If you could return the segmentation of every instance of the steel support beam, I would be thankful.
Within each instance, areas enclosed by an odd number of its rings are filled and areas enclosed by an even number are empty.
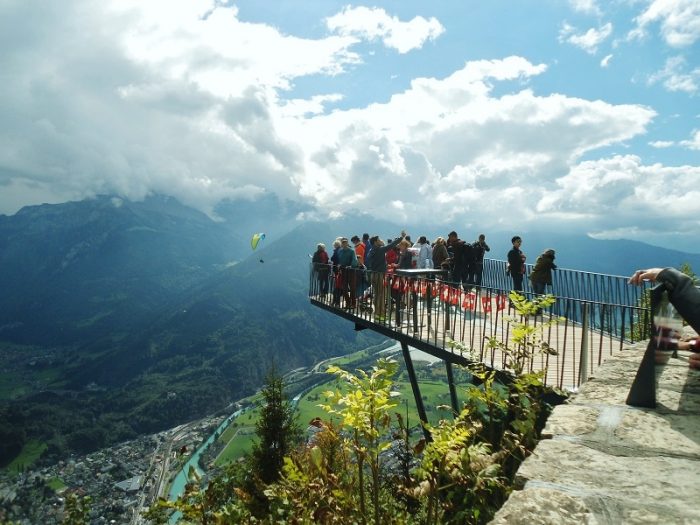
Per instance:
[[[408,346],[405,342],[401,342],[401,347],[406,367],[409,377],[417,408],[419,418],[421,422],[425,438],[428,443],[433,440],[428,430],[425,425],[427,422],[427,416],[419,388]]]
[[[445,361],[449,389],[451,402],[455,417],[459,414],[460,410],[459,409],[458,401],[456,391],[452,366],[450,362]]]

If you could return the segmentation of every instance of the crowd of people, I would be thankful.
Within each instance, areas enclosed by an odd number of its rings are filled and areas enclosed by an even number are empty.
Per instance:
[[[346,307],[354,309],[358,295],[371,284],[361,277],[357,269],[383,273],[388,269],[433,268],[444,270],[450,282],[465,289],[482,285],[485,253],[491,251],[484,234],[480,234],[476,240],[470,243],[460,239],[456,231],[451,231],[446,238],[439,236],[432,243],[423,234],[414,243],[404,231],[393,239],[382,240],[379,236],[364,233],[362,237],[355,235],[349,239],[340,236],[333,242],[331,256],[327,252],[325,244],[319,243],[312,258],[316,269],[321,294],[328,293],[330,279],[335,279],[336,295],[333,303],[339,306],[340,299],[344,298]],[[552,286],[552,271],[557,268],[554,262],[556,252],[552,249],[546,249],[537,259],[529,276],[533,292],[540,295],[544,294],[548,286]],[[512,278],[512,290],[522,291],[526,270],[526,257],[521,249],[522,241],[521,236],[513,236],[512,248],[507,255],[506,273]]]
[[[329,283],[333,282],[333,305],[353,309],[357,306],[358,299],[367,289],[371,289],[375,299],[375,312],[383,316],[386,291],[379,281],[387,270],[416,268],[421,269],[443,269],[447,281],[466,290],[482,285],[485,253],[491,251],[484,234],[480,234],[474,242],[462,241],[456,231],[451,231],[446,238],[439,236],[431,243],[424,234],[414,242],[406,232],[385,241],[376,235],[371,237],[367,232],[360,238],[357,234],[350,237],[339,237],[333,242],[330,254],[324,243],[319,243],[312,258],[321,294],[329,294]],[[549,248],[538,257],[530,275],[533,292],[544,295],[547,286],[552,286],[552,271],[557,268],[554,263],[555,251]],[[526,258],[521,249],[522,240],[518,235],[512,238],[513,249],[507,254],[507,272],[513,280],[512,289],[522,291]]]
[[[321,295],[332,293],[332,305],[349,309],[357,308],[359,298],[371,291],[372,307],[376,321],[385,320],[390,291],[386,289],[384,276],[388,270],[416,268],[420,269],[433,268],[442,270],[453,285],[468,289],[482,284],[485,254],[491,250],[483,233],[472,243],[461,240],[456,231],[451,231],[446,238],[438,237],[431,243],[424,234],[414,242],[403,230],[400,235],[386,240],[364,233],[361,238],[356,234],[350,238],[340,237],[334,240],[330,256],[324,244],[320,242],[311,259]],[[700,333],[700,292],[688,277],[673,268],[653,268],[646,270],[638,270],[629,280],[630,284],[639,284],[645,281],[657,282],[666,285],[672,303],[680,314],[696,332]],[[554,249],[547,249],[537,257],[529,276],[534,294],[542,295],[553,282],[552,273],[556,268]],[[526,270],[526,256],[522,250],[522,237],[512,236],[512,248],[507,254],[506,272],[512,280],[512,290],[522,291]],[[700,339],[686,338],[677,341],[677,349],[693,351],[689,360],[691,368],[700,368]]]

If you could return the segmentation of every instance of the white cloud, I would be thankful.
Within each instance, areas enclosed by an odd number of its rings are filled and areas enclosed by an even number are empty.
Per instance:
[[[664,141],[658,140],[660,141],[652,141],[648,143],[651,146],[658,149],[662,149],[671,147],[675,145],[675,142],[671,141]]]
[[[569,173],[556,181],[559,189],[548,194],[540,203],[538,210],[545,215],[561,210],[580,213],[589,231],[612,232],[628,229],[657,232],[672,231],[681,234],[691,234],[700,228],[700,219],[687,211],[700,196],[697,180],[700,175],[700,166],[665,167],[659,164],[644,165],[638,157],[629,155],[583,162],[572,167]],[[610,217],[615,217],[614,224],[610,223]]]
[[[569,43],[581,49],[590,54],[596,54],[599,45],[605,41],[612,33],[613,29],[612,23],[609,22],[598,29],[592,27],[583,33],[576,33],[576,28],[566,23],[564,23],[559,33],[559,41]]]
[[[574,10],[585,14],[589,14],[593,15],[600,16],[602,13],[598,5],[596,0],[569,0],[569,3]]]
[[[688,71],[686,67],[687,63],[684,57],[680,56],[675,56],[667,59],[663,68],[649,77],[647,82],[651,85],[661,81],[666,90],[673,92],[681,91],[688,93],[696,93],[700,84],[700,68],[696,68],[692,70]]]
[[[321,208],[335,209],[361,206],[362,211],[386,218],[397,218],[396,211],[387,209],[388,198],[400,199],[415,221],[435,221],[434,200],[440,203],[440,220],[473,221],[477,216],[485,223],[502,224],[513,219],[499,211],[517,206],[523,222],[537,220],[536,203],[557,187],[555,181],[570,169],[581,155],[600,147],[622,142],[643,132],[655,114],[651,109],[634,105],[614,105],[557,95],[537,96],[530,89],[517,88],[497,97],[492,94],[496,82],[528,79],[546,72],[546,66],[532,64],[518,56],[501,60],[468,62],[462,69],[443,79],[416,78],[407,90],[394,96],[385,104],[315,116],[296,123],[283,134],[297,137],[307,155],[305,168],[296,180],[304,196]]]
[[[700,130],[694,130],[691,139],[682,141],[681,140],[680,145],[686,148],[693,150],[700,150]]]
[[[662,37],[669,46],[680,48],[690,46],[700,38],[700,3],[696,0],[653,0],[643,12],[635,18],[636,26],[629,34],[628,38],[643,38],[646,34],[649,25],[658,22],[660,26],[660,32]]]
[[[416,222],[511,227],[574,224],[586,229],[629,228],[641,221],[675,228],[676,214],[672,206],[651,206],[663,185],[673,186],[670,194],[683,200],[682,191],[692,194],[699,168],[648,166],[632,156],[581,162],[600,148],[618,145],[644,134],[657,113],[649,107],[537,92],[531,79],[549,74],[547,66],[519,57],[472,61],[440,78],[420,77],[385,101],[355,108],[327,110],[342,96],[326,92],[285,100],[285,91],[302,77],[340,75],[361,59],[351,50],[359,41],[356,33],[309,40],[287,35],[267,25],[241,22],[235,9],[212,2],[176,2],[162,13],[151,3],[115,2],[107,12],[102,3],[47,5],[38,12],[22,2],[0,4],[0,33],[13,41],[11,52],[0,53],[0,67],[5,81],[0,84],[0,212],[9,213],[26,203],[65,201],[105,192],[136,198],[152,192],[168,194],[207,211],[225,197],[253,198],[269,190],[285,198],[304,200],[327,216],[358,209],[375,216],[395,220],[408,216]],[[697,133],[685,146],[690,147],[698,141]]]
[[[600,65],[602,68],[606,68],[608,67],[613,56],[612,54],[608,54],[601,60]]]
[[[444,32],[444,28],[436,18],[427,19],[419,15],[407,22],[400,21],[397,17],[391,16],[383,9],[379,8],[355,7],[348,6],[339,13],[326,19],[326,25],[332,31],[344,36],[351,36],[369,40],[381,40],[386,47],[395,49],[400,53],[406,53],[414,49],[421,48],[427,40],[434,40]]]

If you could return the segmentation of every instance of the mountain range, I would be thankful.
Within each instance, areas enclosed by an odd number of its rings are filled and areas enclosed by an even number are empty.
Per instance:
[[[42,444],[45,461],[57,460],[69,452],[84,452],[143,433],[163,429],[214,411],[257,390],[271,365],[283,371],[378,342],[377,334],[353,331],[351,325],[308,304],[309,256],[319,241],[329,246],[336,236],[367,232],[393,237],[403,228],[418,235],[445,236],[448,231],[374,221],[363,215],[322,222],[298,220],[305,209],[267,197],[257,201],[225,201],[209,216],[167,197],[155,196],[136,202],[109,195],[83,201],[24,208],[14,215],[0,217],[0,385],[0,466],[12,460],[28,442]],[[628,274],[638,267],[688,263],[700,269],[700,255],[676,252],[635,241],[603,241],[581,236],[520,232],[531,261],[543,249],[555,246],[561,266],[607,273]],[[492,257],[502,259],[509,247],[510,233],[487,232]],[[266,232],[266,240],[253,252],[249,240],[254,232]]]

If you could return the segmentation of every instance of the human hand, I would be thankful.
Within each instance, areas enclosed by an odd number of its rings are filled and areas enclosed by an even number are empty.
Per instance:
[[[639,285],[644,281],[648,281],[655,282],[659,274],[664,268],[652,268],[650,269],[642,270],[638,270],[631,276],[629,280],[629,284]]]

